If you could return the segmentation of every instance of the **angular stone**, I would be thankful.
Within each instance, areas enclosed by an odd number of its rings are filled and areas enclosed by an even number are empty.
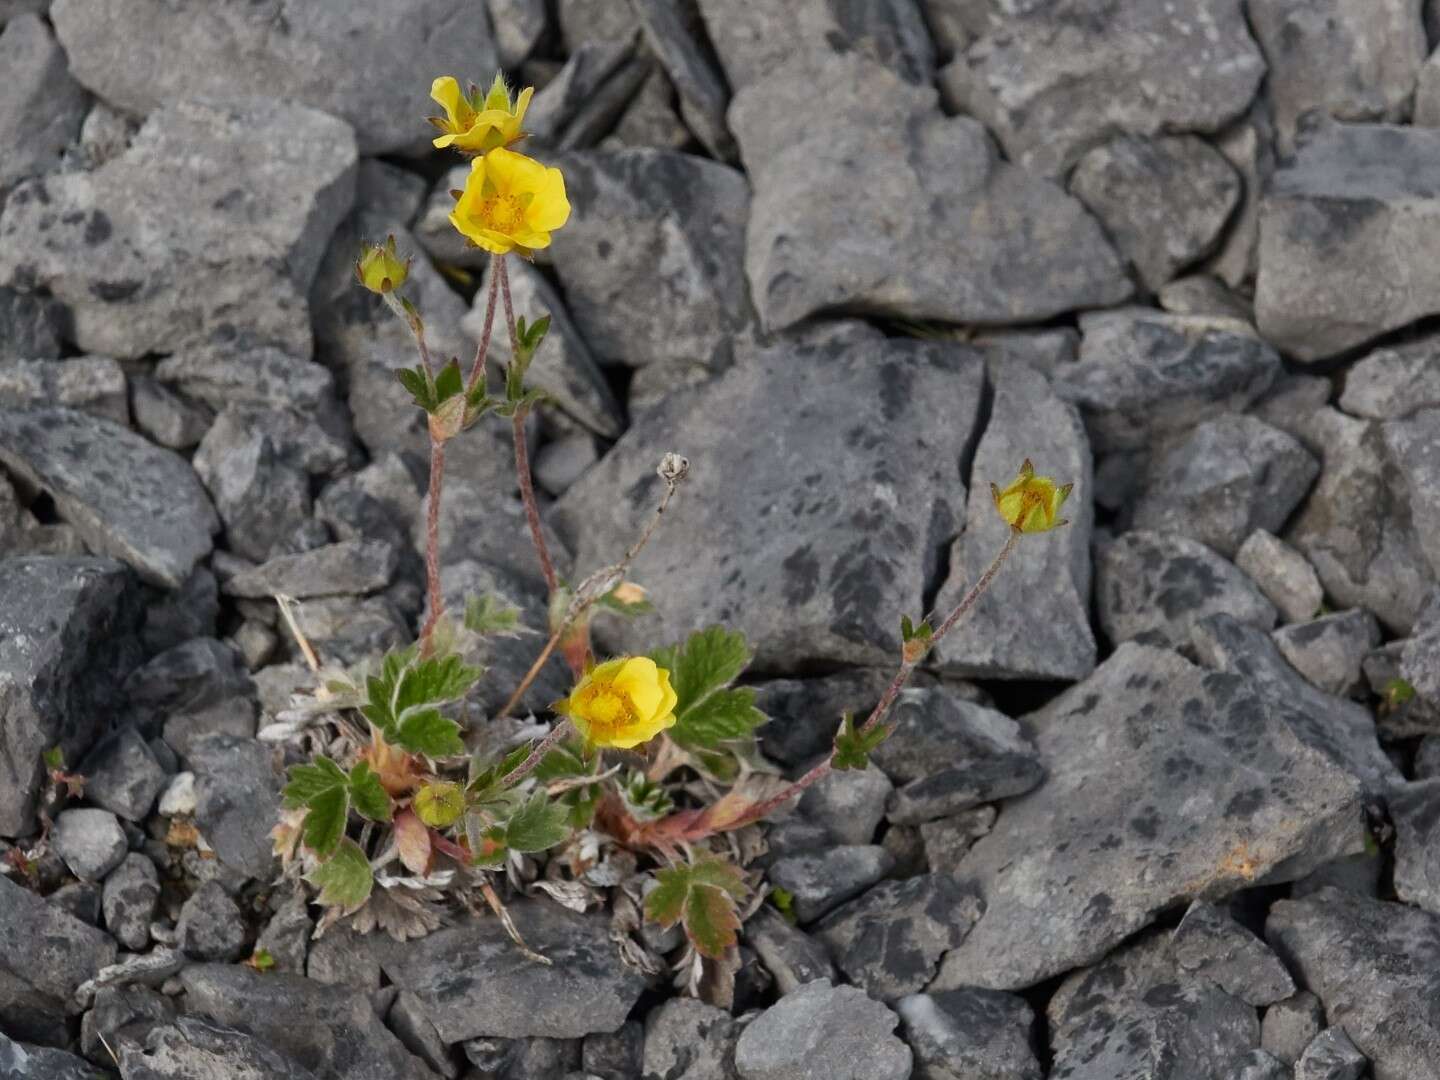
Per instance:
[[[1163,309],[1173,314],[1222,316],[1249,322],[1253,322],[1253,309],[1245,297],[1233,291],[1224,283],[1207,273],[1193,273],[1170,282],[1159,289],[1156,299]]]
[[[644,1076],[672,1077],[676,1080],[726,1080],[735,1076],[734,1063],[735,1046],[741,1033],[740,1025],[724,1010],[692,999],[681,998],[665,1002],[647,1018],[643,1055]]]
[[[40,991],[68,1005],[78,986],[115,961],[117,950],[114,940],[103,932],[82,922],[4,876],[0,876],[0,946],[0,968],[5,968]]]
[[[224,541],[230,552],[261,562],[283,549],[286,542],[309,518],[311,508],[310,483],[303,470],[284,459],[280,449],[268,435],[258,432],[241,433],[238,426],[215,424],[202,442],[194,458],[195,469],[211,495],[224,531]]]
[[[1182,432],[1205,420],[1242,410],[1267,390],[1281,373],[1280,357],[1243,322],[1211,316],[1174,316],[1133,307],[1081,316],[1080,362],[1061,368],[1054,383],[1056,394],[1080,407],[1095,452],[1147,449],[1162,437]]]
[[[151,441],[174,450],[190,449],[198,444],[213,422],[213,413],[205,406],[189,401],[148,376],[136,376],[129,379],[129,404],[135,427]]]
[[[20,360],[0,365],[0,408],[11,409],[51,405],[58,405],[97,416],[125,427],[130,422],[125,373],[115,361],[100,357],[82,357],[63,361]]]
[[[1440,567],[1440,539],[1434,532],[1440,528],[1440,497],[1432,487],[1440,481],[1440,409],[1425,409],[1405,419],[1383,422],[1382,427],[1385,443],[1395,467],[1392,479],[1396,486],[1396,494],[1406,498],[1420,547],[1426,556],[1433,573]]]
[[[1440,914],[1440,782],[1428,780],[1399,787],[1389,797],[1390,816],[1396,830],[1394,877],[1395,894],[1399,899],[1435,914]]]
[[[644,626],[644,639],[677,640],[687,632],[721,621],[746,633],[760,669],[785,672],[810,661],[890,664],[899,644],[893,612],[921,610],[923,584],[933,577],[941,544],[955,531],[957,499],[965,495],[954,465],[968,444],[980,393],[981,369],[975,354],[957,346],[898,341],[868,342],[803,349],[767,349],[630,432],[556,504],[552,521],[582,566],[603,566],[628,546],[660,496],[654,470],[665,452],[706,446],[706,456],[696,460],[680,498],[682,507],[634,563],[634,574],[664,601],[664,627]],[[711,571],[698,572],[692,554],[720,532],[734,537]],[[734,440],[733,419],[743,416],[755,430],[786,430],[784,441]],[[815,365],[827,373],[822,390],[792,377],[798,365]],[[902,445],[879,437],[881,429],[912,432]],[[863,507],[852,499],[857,486],[868,493]],[[641,628],[624,628],[616,637],[629,641]],[[758,523],[736,534],[735,521]]]
[[[1302,622],[1313,618],[1319,610],[1324,599],[1324,592],[1314,568],[1299,552],[1269,532],[1257,528],[1241,545],[1234,557],[1235,566],[1249,577],[1275,606],[1286,623]]]
[[[753,188],[745,263],[755,304],[767,329],[778,330],[824,310],[844,309],[921,320],[998,324],[1040,321],[1070,309],[1116,304],[1133,289],[1096,221],[1057,185],[1002,160],[982,126],[968,117],[941,116],[934,91],[913,86],[854,53],[799,58],[737,93],[729,115]],[[773,107],[776,101],[824,100],[822,113]],[[892,167],[896,159],[911,162],[905,170]]]
[[[549,16],[545,0],[487,0],[487,6],[494,35],[494,43],[500,68],[506,70],[515,70],[532,53],[549,28]]]
[[[835,841],[851,845],[871,844],[876,828],[885,815],[886,801],[894,788],[890,781],[878,768],[868,767],[862,770],[832,771],[803,793],[797,808],[806,818],[822,826]]]
[[[546,444],[536,455],[533,465],[534,482],[545,491],[555,497],[563,495],[601,456],[595,444],[595,439],[586,432],[568,436]]]
[[[1350,367],[1345,375],[1344,388],[1338,403],[1340,409],[1353,416],[1371,419],[1404,419],[1420,409],[1440,408],[1440,339],[1425,337],[1416,341],[1375,349]]]
[[[105,879],[102,901],[106,929],[127,949],[136,953],[147,948],[151,938],[150,928],[159,901],[161,889],[155,864],[141,853],[130,853]]]
[[[794,766],[806,763],[828,751],[845,711],[865,717],[880,699],[894,673],[877,668],[852,668],[815,679],[779,679],[757,684],[756,706],[772,720],[757,730],[765,756],[786,765]]]
[[[608,920],[578,915],[547,901],[521,900],[506,905],[528,947],[553,960],[552,966],[539,966],[524,958],[496,919],[473,919],[388,952],[381,960],[386,973],[395,984],[419,997],[444,1041],[450,1044],[479,1036],[573,1038],[620,1027],[645,986],[642,976],[619,962],[606,931]]]
[[[386,1016],[387,1025],[408,1049],[423,1060],[440,1075],[453,1078],[459,1075],[460,1069],[448,1046],[440,1038],[435,1028],[426,1015],[423,1003],[408,991],[400,991]]]
[[[431,1071],[407,1050],[377,1018],[365,995],[340,987],[324,986],[296,975],[272,972],[262,974],[242,965],[202,964],[186,968],[179,976],[185,991],[185,1011],[208,1018],[222,1026],[242,1026],[264,1045],[287,1056],[326,1080],[434,1080]]]
[[[79,764],[76,771],[86,778],[85,799],[130,821],[140,822],[147,816],[166,780],[166,775],[144,738],[133,726],[122,729],[95,746]]]
[[[547,314],[552,320],[544,342],[529,369],[526,381],[547,391],[565,413],[596,434],[614,440],[624,431],[623,415],[603,374],[559,295],[537,269],[516,259],[507,270],[515,313],[524,315],[529,323]],[[509,366],[511,358],[510,340],[504,326],[503,303],[498,302],[490,344],[488,364]],[[482,335],[491,274],[488,269],[476,294],[474,305],[460,325],[477,342]]]
[[[1287,1065],[1292,1065],[1324,1027],[1325,1019],[1324,1010],[1318,998],[1308,991],[1298,991],[1291,996],[1268,1007],[1262,1020],[1261,1037],[1262,1048]]]
[[[923,989],[931,980],[943,954],[959,944],[983,912],[979,899],[955,878],[941,872],[881,883],[828,915],[815,928],[815,936],[826,945],[846,978],[875,998],[888,1003]]]
[[[1037,544],[1023,544],[1013,553],[1003,572],[960,624],[941,642],[935,654],[946,672],[992,678],[1073,680],[1086,677],[1096,666],[1096,647],[1089,619],[1093,468],[1084,426],[1074,406],[1057,398],[1042,374],[1027,366],[1013,365],[994,370],[990,417],[973,459],[965,528],[950,549],[950,576],[932,605],[937,612],[949,612],[990,564],[1007,539],[1008,526],[996,511],[987,481],[1006,486],[1028,457],[1040,473],[1074,485],[1080,494],[1065,505],[1070,524]]]
[[[974,988],[964,988],[932,994],[911,994],[894,1004],[902,1020],[902,1034],[914,1052],[918,1076],[931,1080],[1041,1080],[1043,1074],[1033,1048],[1034,1012],[1022,998],[997,991]]]
[[[1278,533],[1320,473],[1320,463],[1295,438],[1250,416],[1228,415],[1202,422],[1163,453],[1152,458],[1144,485],[1133,507],[1134,528],[1177,534],[1205,544],[1231,559],[1245,540],[1256,528]]]
[[[644,1027],[636,1021],[628,1021],[613,1033],[598,1033],[587,1036],[582,1042],[582,1070],[603,1080],[621,1080],[639,1074],[643,1067],[644,1046],[646,1037]]]
[[[125,1080],[247,1080],[251,1077],[264,1077],[268,1080],[316,1080],[317,1074],[255,1036],[242,1031],[187,1016],[178,1018],[174,1023],[153,1027],[143,1040],[127,1039],[121,1044],[119,1064]]]
[[[735,1048],[735,1068],[742,1080],[805,1080],[823,1077],[844,1080],[904,1080],[911,1076],[913,1056],[910,1049],[892,1034],[899,1019],[893,1011],[850,986],[832,986],[826,979],[797,988],[747,1025]]]
[[[279,813],[282,779],[274,764],[271,748],[252,739],[217,734],[196,738],[186,755],[196,776],[195,823],[221,863],[260,881],[269,881],[274,874],[275,858],[269,833]]]
[[[0,37],[0,70],[6,71],[6,85],[0,96],[0,144],[8,148],[0,171],[0,194],[26,176],[55,170],[61,163],[61,154],[78,134],[88,105],[88,95],[70,75],[65,54],[45,22],[37,14],[22,14],[5,22]]]
[[[1364,1055],[1360,1053],[1342,1027],[1329,1027],[1313,1040],[1295,1064],[1295,1080],[1359,1080],[1368,1063]]]
[[[61,407],[0,411],[0,463],[27,483],[50,492],[60,516],[74,526],[93,552],[112,555],[132,565],[145,580],[174,589],[188,577],[192,568],[212,550],[211,534],[219,527],[215,512],[189,464],[173,452],[153,446],[140,437],[109,421]]]
[[[130,358],[212,340],[281,346],[306,359],[312,344],[305,297],[328,235],[349,210],[353,197],[356,156],[352,131],[340,120],[304,107],[260,98],[237,102],[230,83],[216,105],[179,94],[152,115],[124,153],[91,172],[75,171],[27,181],[10,194],[0,218],[0,284],[46,288],[71,309],[75,341],[84,351]],[[187,161],[187,183],[172,183],[175,161]],[[126,71],[141,70],[127,45],[121,64]],[[105,16],[85,17],[86,28],[104,26]],[[128,1],[104,4],[115,18]],[[156,64],[154,72],[193,65]],[[127,9],[127,26],[139,14]]]
[[[222,346],[198,346],[171,355],[156,366],[155,378],[180,392],[220,410],[233,403],[311,411],[330,405],[334,400],[334,377],[326,368],[307,359],[293,356],[273,347],[238,349]]]
[[[633,0],[645,38],[677,90],[682,116],[711,155],[719,159],[733,161],[736,156],[735,143],[726,127],[726,109],[729,103],[729,90],[722,75],[715,65],[696,0]]]
[[[991,832],[975,844],[955,873],[963,880],[975,882],[987,907],[965,941],[946,956],[931,989],[950,989],[963,984],[1002,989],[1024,987],[1097,958],[1182,898],[1220,896],[1255,882],[1291,880],[1333,856],[1360,847],[1360,789],[1355,780],[1306,748],[1240,676],[1204,672],[1168,650],[1131,643],[1122,645],[1094,674],[1028,718],[1048,777],[1043,786],[1007,804]]]
[[[363,598],[345,597],[327,597],[306,602],[298,617],[302,630],[318,653],[344,665],[353,665],[382,655],[391,649],[406,646],[414,641],[413,628],[393,602],[383,594]],[[498,674],[492,664],[491,677]]]
[[[1316,411],[1309,421],[1323,456],[1322,474],[1285,536],[1313,564],[1327,593],[1337,606],[1369,609],[1392,632],[1409,633],[1423,598],[1435,575],[1416,530],[1406,486],[1398,474],[1392,444],[1382,423],[1352,419],[1329,407]]]
[[[732,339],[754,324],[743,271],[746,220],[750,202],[749,184],[738,170],[690,155],[649,149],[573,152],[552,162],[563,170],[573,210],[568,224],[553,236],[553,260],[573,318],[586,342],[601,361],[637,366],[666,361],[696,361],[714,369],[723,368],[732,356]]]
[[[236,961],[242,955],[246,934],[245,923],[238,907],[218,880],[210,880],[202,884],[183,904],[177,926],[178,945],[187,956],[200,961]]]
[[[64,320],[64,308],[51,299],[6,288],[0,288],[0,361],[47,359],[59,358],[62,351],[59,338]]]
[[[1189,908],[1171,938],[1170,949],[1177,969],[1214,983],[1227,993],[1255,1006],[1268,1006],[1293,994],[1296,988],[1290,975],[1268,946],[1217,906],[1196,900]]]
[[[997,815],[995,806],[981,806],[946,817],[920,823],[918,829],[927,866],[934,872],[953,872],[974,842],[989,832]]]
[[[383,588],[391,582],[397,565],[397,551],[384,541],[350,540],[327,545],[300,554],[276,556],[259,566],[227,578],[221,585],[225,595],[265,599],[278,593],[304,599],[334,595],[363,595]]]
[[[1200,0],[1179,11],[1160,0],[1147,0],[1115,10],[1032,4],[1004,18],[940,72],[939,80],[951,109],[975,116],[995,133],[1012,161],[1048,175],[1060,175],[1099,138],[1118,131],[1139,135],[1180,132],[1216,133],[1245,112],[1265,73],[1264,59],[1249,34],[1239,0]]]
[[[0,1033],[0,1076],[8,1080],[99,1080],[103,1075],[81,1058],[62,1050],[23,1044]]]
[[[635,44],[633,40],[584,43],[573,52],[560,69],[535,96],[525,118],[526,129],[532,131],[539,145],[548,151],[590,148],[613,127],[619,114],[645,77],[647,69],[645,65],[634,60]],[[488,264],[488,254],[471,248],[471,260],[484,259]]]
[[[1302,983],[1319,997],[1331,1022],[1341,1024],[1358,1049],[1369,1059],[1375,1080],[1402,1080],[1440,1070],[1440,1022],[1431,1006],[1440,990],[1440,917],[1400,904],[1383,902],[1333,889],[1325,889],[1303,900],[1281,900],[1272,907],[1266,927],[1266,937]]]
[[[676,90],[662,69],[653,69],[628,104],[610,136],[600,143],[602,150],[626,147],[647,147],[664,150],[682,150],[693,143],[693,137],[677,113],[678,104]]]
[[[1247,4],[1248,20],[1268,63],[1267,93],[1274,114],[1278,151],[1289,157],[1306,114],[1319,113],[1349,123],[1364,121],[1406,121],[1416,81],[1428,51],[1418,0],[1252,0]]]
[[[1321,617],[1308,622],[1297,623],[1277,629],[1272,635],[1281,653],[1292,666],[1314,685],[1327,693],[1343,697],[1361,697],[1365,685],[1362,667],[1364,659],[1380,642],[1380,629],[1373,615],[1364,610],[1351,610]]]
[[[1148,633],[1169,644],[1186,642],[1194,625],[1211,614],[1223,613],[1267,631],[1274,626],[1278,612],[1246,576],[1209,547],[1181,536],[1147,531],[1128,532],[1101,548],[1096,560],[1096,597],[1101,627],[1113,644]]]
[[[1430,283],[1423,271],[1427,253],[1440,239],[1440,195],[1418,179],[1440,166],[1440,131],[1387,125],[1329,124],[1320,126],[1301,143],[1293,160],[1274,174],[1262,208],[1256,300],[1257,325],[1266,339],[1303,363],[1333,356],[1440,310],[1440,288]]]
[[[93,1006],[82,1018],[80,1043],[82,1054],[93,1063],[102,1066],[115,1066],[115,1059],[106,1048],[107,1043],[118,1052],[123,1042],[143,1043],[148,1033],[156,1027],[174,1021],[176,1011],[171,999],[145,986],[126,987],[112,986],[103,988],[95,994]]]
[[[1143,284],[1154,292],[1214,248],[1240,199],[1243,185],[1230,163],[1201,138],[1185,135],[1150,139],[1137,136],[1119,136],[1089,151],[1081,158],[1070,176],[1069,188],[1100,220],[1122,256],[1134,265]]]
[[[802,923],[811,923],[842,903],[856,896],[886,876],[893,866],[894,860],[889,851],[878,845],[849,846],[843,845],[817,851],[812,849],[803,853],[788,855],[776,861],[768,870],[769,881],[791,894],[796,918]]]
[[[776,989],[782,996],[809,982],[819,979],[835,979],[835,969],[827,949],[815,938],[791,924],[776,910],[767,904],[745,921],[743,930],[744,940],[755,952],[775,980]]]
[[[178,100],[267,96],[295,102],[339,116],[355,128],[361,151],[370,156],[428,144],[420,117],[439,110],[428,99],[428,83],[410,79],[402,89],[376,76],[377,72],[411,70],[464,73],[494,72],[497,62],[485,12],[445,0],[411,0],[312,7],[294,11],[263,5],[175,10],[163,0],[61,0],[53,5],[52,16],[76,77],[109,103],[141,115]],[[189,59],[182,66],[168,62],[181,54]]]
[[[57,816],[49,838],[54,849],[75,876],[84,882],[98,882],[123,861],[128,849],[127,838],[115,815],[106,810],[85,807],[65,810]]]
[[[1240,289],[1253,280],[1258,260],[1259,214],[1264,189],[1275,166],[1273,127],[1268,104],[1263,97],[1258,97],[1245,117],[1214,138],[1214,145],[1236,170],[1242,179],[1241,199],[1217,251],[1204,267],[1233,289]]]

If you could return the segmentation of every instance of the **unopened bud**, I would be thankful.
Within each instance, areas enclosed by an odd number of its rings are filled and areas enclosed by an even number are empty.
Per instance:
[[[657,470],[658,475],[669,485],[674,487],[686,479],[690,467],[688,459],[681,455],[668,451],[664,456]]]
[[[397,256],[395,236],[390,235],[384,243],[369,245],[356,265],[357,278],[365,288],[378,294],[386,294],[402,286],[406,280],[411,259],[402,260]]]

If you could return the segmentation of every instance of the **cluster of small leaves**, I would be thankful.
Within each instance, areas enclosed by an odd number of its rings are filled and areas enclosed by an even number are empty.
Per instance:
[[[387,742],[408,751],[434,759],[460,755],[465,752],[458,724],[441,713],[438,707],[461,699],[483,673],[482,669],[466,665],[458,655],[420,657],[417,647],[387,654],[379,675],[366,679],[367,700],[360,710]]]
[[[749,896],[749,889],[739,868],[717,858],[703,858],[694,862],[670,867],[655,874],[658,884],[645,899],[645,911],[648,918],[667,928],[681,923],[687,937],[701,955],[717,960],[735,945],[740,924],[739,906]]]
[[[302,837],[305,846],[322,858],[333,855],[342,841],[352,808],[362,817],[375,822],[389,822],[393,812],[390,798],[368,761],[359,761],[348,773],[328,757],[319,754],[311,764],[293,766],[289,771],[289,782],[282,791],[286,809],[306,809]]]
[[[586,778],[595,776],[600,761],[599,754],[589,753],[579,739],[569,743],[552,748],[536,767],[535,774],[539,782],[553,788],[564,788],[555,797],[556,802],[567,809],[569,827],[582,830],[590,825],[603,793],[600,782],[587,783]]]
[[[913,664],[918,663],[930,650],[933,640],[933,628],[928,620],[922,620],[918,625],[914,624],[908,615],[903,615],[901,622],[903,657],[906,663]]]
[[[652,656],[657,665],[670,671],[671,685],[677,696],[676,723],[667,733],[682,748],[693,750],[714,750],[731,741],[747,738],[767,717],[754,705],[755,691],[749,688],[736,688],[731,685],[749,664],[752,654],[743,634],[715,626],[692,634],[684,644],[655,651]]]
[[[674,803],[664,786],[651,780],[641,772],[632,769],[620,792],[627,811],[634,820],[645,822],[657,820],[674,810]]]
[[[890,729],[881,723],[867,731],[857,727],[853,715],[846,712],[834,740],[834,750],[831,762],[832,768],[838,770],[863,770],[868,766],[870,754],[890,735]]]
[[[466,629],[481,636],[502,636],[513,637],[530,631],[520,623],[520,611],[518,607],[503,603],[490,594],[483,597],[472,597],[467,602],[463,622]]]

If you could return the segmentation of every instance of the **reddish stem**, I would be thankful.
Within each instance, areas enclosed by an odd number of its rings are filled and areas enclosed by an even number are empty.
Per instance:
[[[527,520],[539,558],[549,594],[553,596],[558,588],[558,580],[548,548],[544,538],[529,465],[526,438],[524,428],[525,412],[524,408],[517,408],[512,421],[517,477]]]
[[[443,611],[443,600],[440,577],[439,522],[443,483],[445,443],[432,434],[430,440],[430,470],[426,530],[426,575],[429,612],[421,632],[421,655],[430,655],[433,632]]]
[[[486,311],[481,338],[478,344],[466,390],[468,396],[483,381],[497,303],[497,293],[500,275],[499,267],[503,265],[503,256],[492,256],[492,264]]]

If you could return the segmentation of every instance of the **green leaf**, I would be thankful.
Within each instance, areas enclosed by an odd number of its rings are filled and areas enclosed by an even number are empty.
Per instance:
[[[856,727],[853,715],[847,712],[844,716],[834,741],[834,753],[831,764],[835,770],[863,770],[868,766],[870,753],[890,735],[890,729],[881,723],[867,732],[862,732]]]
[[[923,620],[916,626],[908,615],[902,615],[901,623],[902,641],[907,642],[914,640],[929,642],[933,636],[933,629],[927,619]]]
[[[670,733],[676,741],[685,746],[712,747],[723,741],[737,739],[751,734],[756,727],[766,721],[767,717],[754,705],[755,691],[750,688],[737,688],[718,691],[676,717],[677,723]]]
[[[400,368],[395,373],[397,378],[406,391],[410,394],[416,405],[428,413],[433,411],[438,404],[432,384],[423,369]]]
[[[1386,683],[1383,692],[1383,697],[1386,703],[1392,708],[1396,708],[1412,701],[1416,695],[1415,687],[1405,679],[1396,677]]]
[[[772,885],[770,895],[771,901],[784,918],[794,926],[797,922],[797,917],[794,907],[794,897],[791,892],[779,886]]]
[[[471,631],[483,635],[506,636],[517,636],[520,632],[529,632],[519,621],[520,611],[518,607],[504,604],[492,594],[481,597],[472,597],[467,602],[464,618],[464,626]]]
[[[396,744],[407,750],[433,758],[451,757],[464,754],[465,746],[460,737],[460,727],[456,722],[441,715],[438,710],[431,708],[419,708],[408,713],[397,729],[395,739]]]
[[[373,888],[373,874],[364,853],[355,842],[347,839],[341,844],[332,857],[318,866],[307,876],[307,880],[320,889],[319,902],[329,906],[338,906],[348,910],[355,910],[367,901]]]
[[[716,858],[707,858],[695,863],[675,866],[656,873],[658,884],[645,898],[645,911],[648,918],[667,927],[682,921],[688,937],[698,952],[710,958],[717,958],[736,943],[736,933],[741,925],[737,905],[745,899],[749,891],[739,868]]]
[[[63,750],[58,744],[43,752],[42,759],[46,767],[51,770],[63,770],[65,766]]]
[[[441,370],[435,380],[435,395],[437,403],[443,403],[463,391],[463,379],[457,358],[452,358]]]
[[[330,855],[343,838],[348,816],[349,794],[347,787],[339,786],[316,795],[309,800],[303,826],[303,839],[306,846],[322,857]]]
[[[715,748],[723,741],[745,737],[767,718],[754,705],[754,693],[747,689],[726,689],[744,670],[752,656],[743,634],[715,626],[692,634],[682,646],[660,649],[651,654],[658,666],[669,671],[671,684],[677,695],[676,723],[669,733],[676,742],[688,749]]]
[[[334,761],[323,755],[318,755],[311,764],[292,766],[288,771],[289,782],[283,789],[285,808],[298,809],[308,805],[313,798],[337,787],[346,787],[348,780],[345,773]]]
[[[570,812],[564,805],[552,802],[542,790],[536,790],[506,822],[504,836],[509,849],[524,853],[545,851],[564,841],[569,833],[567,822]]]
[[[487,757],[477,753],[471,758],[467,788],[476,801],[483,802],[501,790],[505,778],[527,759],[532,748],[529,743],[514,748],[498,759],[493,756]]]
[[[394,712],[398,719],[407,709],[418,706],[443,704],[460,699],[483,674],[483,669],[466,665],[458,655],[452,654],[444,657],[430,657],[413,662],[403,672],[395,696]]]
[[[392,818],[392,805],[390,797],[377,775],[366,761],[361,761],[354,766],[349,777],[349,791],[351,800],[356,811],[369,820],[388,823]]]
[[[276,961],[268,949],[256,947],[247,964],[255,970],[261,972],[273,969],[276,965]]]

